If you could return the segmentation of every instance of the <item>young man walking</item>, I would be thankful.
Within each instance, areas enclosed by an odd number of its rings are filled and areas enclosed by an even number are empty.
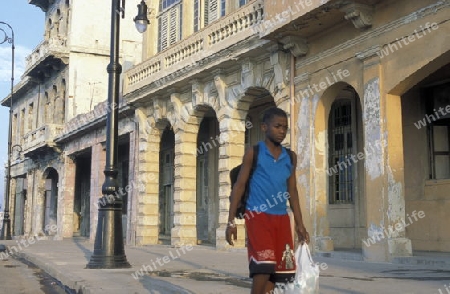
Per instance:
[[[287,213],[287,204],[285,200],[289,200],[294,216],[297,234],[300,242],[309,242],[309,235],[303,223],[296,184],[295,172],[297,160],[296,154],[292,151],[292,161],[288,150],[281,146],[281,142],[285,139],[288,127],[287,115],[282,109],[273,107],[267,110],[264,115],[262,129],[265,134],[265,140],[258,143],[259,149],[256,167],[253,172],[249,184],[249,195],[244,217],[248,237],[247,242],[250,276],[253,281],[251,294],[260,294],[273,293],[275,283],[287,283],[295,277],[295,267],[285,260],[292,257],[286,255],[286,248],[294,248],[289,217]],[[243,163],[236,182],[232,190],[229,216],[226,232],[226,240],[230,245],[234,245],[232,241],[237,239],[237,229],[234,221],[236,210],[243,194],[253,165],[253,148],[247,148],[243,158]]]

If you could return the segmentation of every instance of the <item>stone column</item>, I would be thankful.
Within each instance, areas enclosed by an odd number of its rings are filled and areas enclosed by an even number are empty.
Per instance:
[[[364,87],[363,114],[365,165],[365,184],[367,212],[367,233],[369,239],[362,243],[364,259],[372,261],[387,261],[394,257],[412,255],[411,241],[405,237],[405,230],[399,227],[405,219],[404,178],[403,166],[401,109],[400,98],[390,101],[382,83],[382,66],[379,57],[376,53],[378,49],[371,49],[359,54],[358,58],[363,62],[363,79]],[[400,154],[401,160],[397,159]]]
[[[73,237],[74,225],[74,204],[75,188],[76,166],[75,162],[68,155],[63,155],[64,162],[62,172],[61,172],[59,188],[60,197],[58,197],[58,235],[59,235],[65,238],[69,238]]]
[[[126,229],[127,235],[125,236],[126,240],[126,244],[131,245],[136,245],[134,237],[136,230],[136,200],[139,194],[139,175],[136,170],[138,155],[139,138],[138,134],[139,133],[135,130],[130,133],[129,162],[129,183],[132,189],[128,192],[127,215],[127,220]]]
[[[33,206],[34,178],[34,174],[31,170],[31,172],[26,174],[27,184],[26,188],[27,190],[27,204],[25,208],[24,230],[24,235],[30,235],[31,237],[32,231],[32,219],[34,215],[33,214]]]
[[[33,203],[33,213],[35,222],[34,225],[33,230],[35,233],[43,236],[45,234],[43,231],[45,219],[44,220],[45,210],[45,181],[43,178],[43,174],[46,166],[42,166],[39,168],[35,169],[35,181],[34,185],[36,192],[34,196]]]
[[[159,164],[160,134],[159,129],[156,128],[154,123],[151,123],[152,118],[147,118],[145,107],[141,107],[135,110],[135,116],[139,126],[139,136],[137,161],[135,171],[137,175],[138,184],[138,191],[136,197],[136,214],[137,220],[135,236],[135,245],[157,244],[159,232],[159,208],[158,204],[159,200]]]
[[[90,191],[90,240],[95,241],[98,219],[98,210],[99,206],[98,201],[102,196],[102,186],[105,180],[104,172],[106,161],[106,153],[103,144],[99,143],[92,146],[91,151],[91,168]]]
[[[17,179],[15,178],[11,178],[10,188],[9,195],[9,207],[10,225],[11,235],[14,236],[13,233],[14,233],[15,215],[15,211],[16,193]]]
[[[180,246],[186,244],[196,244],[197,240],[196,219],[196,157],[197,135],[199,124],[194,124],[184,123],[184,125],[175,130],[175,134],[174,187],[174,227],[171,231],[171,245]]]
[[[229,198],[231,191],[231,186],[229,176],[230,170],[236,166],[242,163],[243,156],[245,151],[245,120],[237,118],[227,118],[219,120],[220,130],[219,167],[219,226],[216,230],[216,249],[224,249],[229,246],[225,239],[225,232],[228,220],[230,202]],[[244,220],[236,220],[238,231],[238,239],[235,243],[235,247],[245,247],[245,233]],[[237,110],[235,110],[237,117]]]

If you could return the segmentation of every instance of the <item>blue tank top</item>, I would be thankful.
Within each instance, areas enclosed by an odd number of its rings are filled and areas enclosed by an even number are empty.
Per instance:
[[[251,211],[261,212],[278,215],[282,215],[287,213],[287,207],[286,202],[289,198],[289,194],[287,190],[288,186],[287,182],[292,170],[292,165],[290,157],[286,148],[282,147],[282,152],[277,161],[272,155],[263,141],[259,141],[259,150],[257,164],[249,183],[249,196],[246,208]]]

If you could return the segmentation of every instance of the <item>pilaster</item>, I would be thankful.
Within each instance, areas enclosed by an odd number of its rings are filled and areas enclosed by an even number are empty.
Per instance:
[[[198,126],[193,126],[189,127],[188,123],[184,123],[184,127],[176,130],[175,135],[174,188],[174,226],[171,231],[171,245],[180,246],[187,244],[196,244],[197,240],[196,217],[196,140],[197,136],[194,130],[198,130]]]
[[[137,204],[136,211],[136,220],[135,245],[157,244],[159,231],[158,227],[159,221],[158,213],[159,185],[159,163],[160,141],[160,131],[156,128],[154,123],[150,123],[149,120],[153,122],[153,118],[147,117],[145,108],[141,107],[136,110],[135,115],[139,125],[137,159],[135,171],[139,175],[136,179],[135,185],[139,188],[136,197]]]
[[[303,73],[294,79],[296,94],[294,98],[294,106],[297,124],[291,128],[295,128],[296,139],[297,167],[296,173],[297,179],[297,186],[301,207],[303,212],[303,220],[310,233],[312,245],[314,251],[330,251],[334,250],[334,246],[333,241],[330,235],[330,229],[328,215],[328,178],[325,170],[327,159],[327,152],[324,152],[325,144],[323,136],[326,132],[327,128],[325,116],[326,114],[322,104],[318,104],[319,99],[316,94],[312,94],[308,91],[311,81],[311,75],[308,73]]]
[[[104,172],[106,161],[106,153],[103,144],[99,143],[92,146],[91,151],[91,168],[90,191],[90,240],[95,241],[98,219],[98,201],[102,196],[102,186],[105,180]]]
[[[412,255],[411,241],[405,237],[405,229],[397,230],[398,224],[405,220],[405,206],[403,160],[394,160],[400,155],[403,159],[402,142],[401,104],[399,97],[393,99],[384,92],[383,82],[382,67],[376,46],[356,55],[363,63],[363,82],[364,86],[363,115],[365,162],[365,190],[367,229],[367,235],[373,242],[362,242],[363,255],[366,260],[387,261],[394,257]]]
[[[59,185],[61,191],[60,192],[61,197],[58,198],[58,223],[63,224],[58,226],[58,234],[65,238],[69,238],[73,236],[74,226],[74,198],[75,188],[76,166],[72,158],[68,156],[64,156],[64,161],[62,175]]]
[[[219,125],[220,129],[220,137],[223,139],[219,148],[219,226],[216,230],[216,249],[224,249],[229,246],[225,239],[225,232],[228,220],[229,208],[230,203],[229,198],[232,188],[230,184],[229,173],[232,168],[242,163],[242,159],[245,151],[244,141],[245,143],[245,120],[229,118],[220,119]],[[244,220],[236,220],[238,232],[237,234],[238,239],[235,243],[235,247],[245,247],[245,233]]]

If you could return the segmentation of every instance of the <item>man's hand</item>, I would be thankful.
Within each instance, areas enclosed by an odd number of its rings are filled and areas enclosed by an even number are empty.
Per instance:
[[[237,240],[237,228],[235,224],[233,223],[231,226],[230,222],[227,226],[226,231],[226,240],[230,245],[234,246],[234,244],[232,238],[232,236],[235,241]]]
[[[310,241],[310,239],[309,234],[304,226],[300,227],[297,227],[297,232],[299,240],[299,241],[302,245],[305,241],[308,245]]]

